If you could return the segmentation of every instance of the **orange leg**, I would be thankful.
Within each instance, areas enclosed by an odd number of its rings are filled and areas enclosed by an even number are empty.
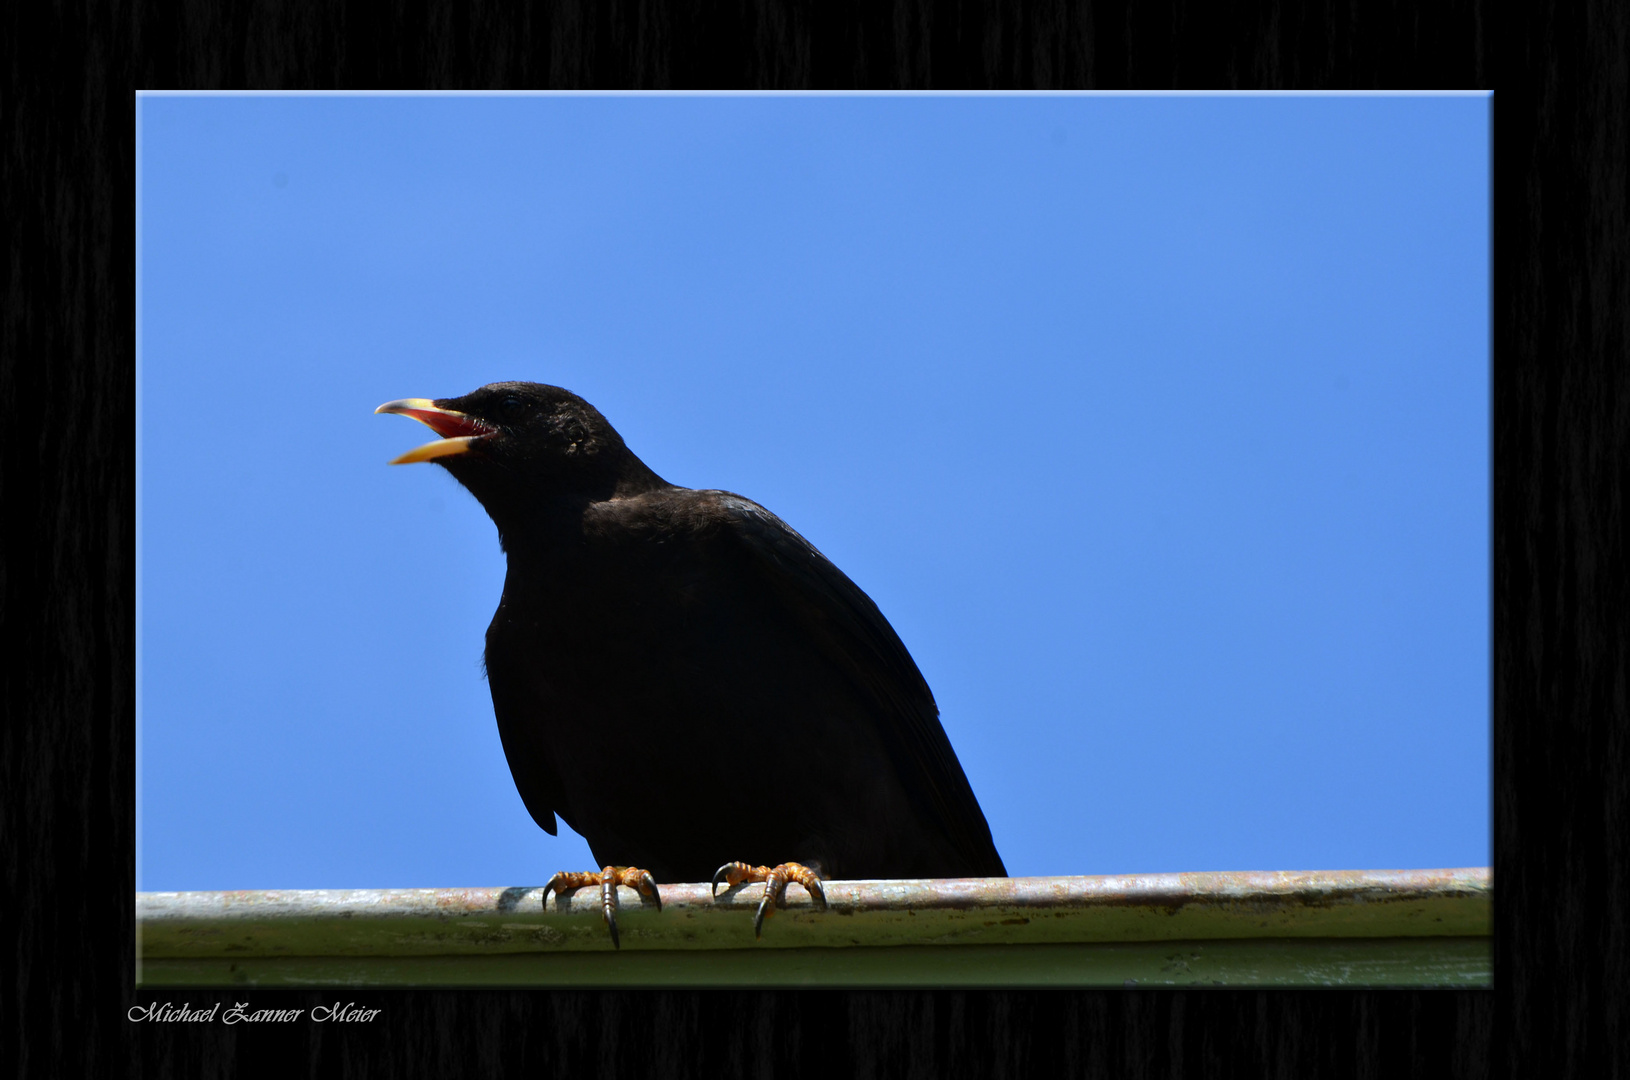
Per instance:
[[[788,883],[798,882],[824,910],[827,904],[819,876],[806,866],[792,862],[780,864],[774,867],[754,866],[738,861],[726,863],[718,869],[712,879],[712,894],[716,897],[721,881],[729,889],[746,882],[765,882],[766,888],[754,918],[755,939],[760,936],[763,919],[771,906],[781,907]]]
[[[586,886],[597,885],[601,888],[602,910],[614,947],[621,949],[616,916],[618,905],[616,886],[623,885],[635,889],[640,895],[653,901],[657,910],[661,911],[661,899],[653,878],[647,871],[634,867],[605,866],[600,872],[558,872],[543,888],[542,903],[546,908],[549,892],[557,892],[557,910],[559,905],[558,894]]]

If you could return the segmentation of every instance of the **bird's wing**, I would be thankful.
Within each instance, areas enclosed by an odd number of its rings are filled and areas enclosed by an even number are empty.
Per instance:
[[[745,498],[721,492],[717,502],[727,524],[725,535],[746,550],[749,557],[739,562],[755,569],[760,587],[776,597],[800,620],[816,646],[857,683],[857,689],[874,703],[880,736],[901,781],[918,806],[929,808],[977,875],[1006,876],[987,823],[940,722],[931,691],[904,645],[871,598],[802,536],[769,511]]]
[[[550,690],[541,684],[536,672],[520,658],[516,658],[495,645],[496,636],[490,628],[484,664],[492,696],[494,711],[508,764],[518,791],[525,805],[539,827],[551,835],[557,835],[556,810],[571,821],[570,808],[565,805],[564,788],[547,741],[542,738],[536,720],[539,704],[549,696]],[[492,622],[497,628],[506,613],[502,606]]]

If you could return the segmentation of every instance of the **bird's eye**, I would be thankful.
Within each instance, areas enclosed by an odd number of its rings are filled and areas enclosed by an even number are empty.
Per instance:
[[[526,403],[517,397],[510,396],[503,399],[499,407],[505,420],[515,420],[524,416],[527,411]]]

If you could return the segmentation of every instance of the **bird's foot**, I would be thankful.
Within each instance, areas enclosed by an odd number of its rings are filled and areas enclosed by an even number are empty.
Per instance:
[[[774,867],[754,866],[738,861],[726,863],[717,870],[712,880],[712,894],[715,898],[721,881],[729,889],[746,882],[765,882],[765,892],[754,917],[755,938],[760,936],[763,919],[771,906],[780,907],[787,887],[790,882],[798,882],[823,909],[828,906],[818,873],[805,866],[794,862],[783,863]]]
[[[654,901],[657,911],[661,911],[661,898],[650,872],[634,867],[607,866],[597,872],[558,872],[543,888],[542,903],[546,908],[549,893],[554,890],[557,894],[595,884],[601,887],[602,910],[614,947],[621,949],[616,914],[618,908],[617,885],[623,885],[635,889],[640,895]]]

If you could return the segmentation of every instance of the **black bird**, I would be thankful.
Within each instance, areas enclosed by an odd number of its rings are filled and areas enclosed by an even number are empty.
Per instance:
[[[477,498],[495,523],[508,565],[502,598],[486,635],[485,665],[503,746],[520,795],[539,827],[554,835],[557,815],[587,840],[603,872],[558,875],[544,891],[600,884],[614,941],[616,884],[632,885],[661,906],[653,881],[768,881],[755,925],[794,879],[824,904],[819,879],[1006,876],[987,823],[939,720],[932,693],[903,644],[872,600],[809,542],[764,507],[729,492],[675,487],[647,468],[594,406],[562,388],[504,381],[457,398],[393,400],[376,410],[418,418],[443,437],[394,460],[393,465],[435,460]],[[732,793],[753,792],[749,807]]]

